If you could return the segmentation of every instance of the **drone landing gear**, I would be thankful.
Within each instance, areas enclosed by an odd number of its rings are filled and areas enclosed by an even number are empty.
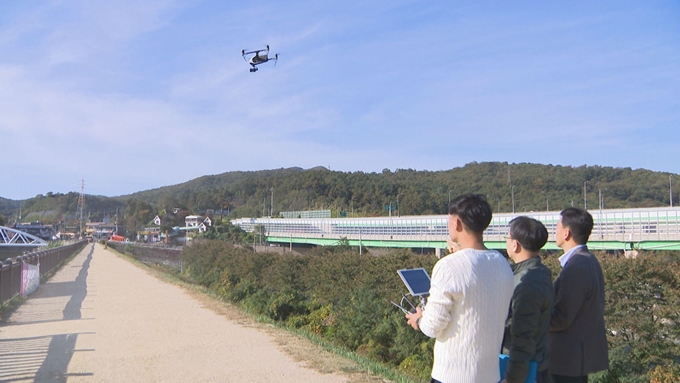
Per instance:
[[[252,73],[256,72],[258,69],[259,68],[254,67],[252,68],[251,68],[248,70]]]

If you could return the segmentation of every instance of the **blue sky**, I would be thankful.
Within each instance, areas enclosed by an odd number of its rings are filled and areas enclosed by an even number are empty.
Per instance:
[[[0,149],[4,167],[0,181],[0,198],[23,199],[50,192],[78,191],[83,178],[86,194],[115,196],[184,182],[205,175],[244,170],[324,166],[333,170],[378,172],[384,169],[446,170],[471,162],[500,161],[579,166],[597,165],[680,173],[680,4],[676,1],[547,2],[297,1],[129,1],[0,1]],[[267,43],[280,57],[277,65],[263,64],[257,73],[250,73],[240,50],[263,48]]]

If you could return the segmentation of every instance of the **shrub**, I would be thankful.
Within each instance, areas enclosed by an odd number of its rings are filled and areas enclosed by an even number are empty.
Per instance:
[[[672,364],[668,366],[658,366],[654,369],[650,375],[650,383],[675,383],[680,382],[680,365],[676,364]]]
[[[418,256],[407,250],[394,250],[383,256],[361,255],[354,251],[323,248],[312,249],[307,255],[257,253],[219,241],[200,240],[187,247],[181,256],[186,266],[185,273],[198,283],[209,287],[225,298],[241,304],[249,310],[298,329],[304,329],[333,343],[377,361],[390,365],[417,379],[429,380],[434,341],[407,326],[403,313],[392,306],[390,300],[398,301],[406,289],[396,273],[397,269],[421,267],[431,271],[436,259],[432,256]],[[598,253],[605,277],[605,316],[610,352],[610,370],[593,375],[593,381],[603,383],[655,381],[661,382],[680,381],[674,359],[680,352],[680,309],[680,262],[674,253],[641,254],[637,259],[627,259]],[[556,278],[561,269],[555,255],[543,258]]]

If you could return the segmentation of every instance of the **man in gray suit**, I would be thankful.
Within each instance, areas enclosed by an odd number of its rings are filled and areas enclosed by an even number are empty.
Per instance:
[[[593,218],[587,211],[573,207],[562,210],[560,220],[557,225],[555,236],[556,244],[565,252],[559,259],[563,269],[554,284],[555,302],[551,317],[548,339],[549,365],[549,372],[556,383],[587,383],[589,373],[609,369],[608,350],[604,320],[604,281],[602,269],[596,257],[587,249],[586,244],[593,228]]]

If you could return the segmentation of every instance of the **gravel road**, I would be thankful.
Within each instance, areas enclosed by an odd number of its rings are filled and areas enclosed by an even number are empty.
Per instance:
[[[98,244],[89,245],[58,272],[0,325],[0,381],[82,382],[326,382],[383,381],[377,378],[357,378],[345,372],[355,367],[326,366],[320,361],[334,357],[322,350],[311,351],[320,358],[317,362],[295,356],[296,340],[275,334],[278,330],[266,329],[266,325],[240,319],[237,314],[225,315],[192,292],[173,283],[163,282],[150,272]]]

